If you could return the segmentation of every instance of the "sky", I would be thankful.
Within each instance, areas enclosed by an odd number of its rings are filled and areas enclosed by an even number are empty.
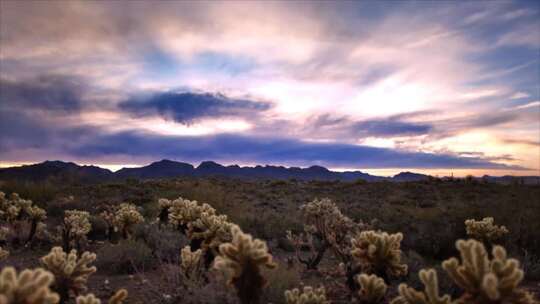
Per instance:
[[[117,169],[123,166],[144,165],[164,158],[197,164],[205,159],[227,164],[301,166],[321,165],[336,170],[357,170],[382,175],[391,175],[407,170],[437,175],[540,175],[540,1],[434,1],[367,1],[199,2],[170,1],[156,2],[0,1],[0,167],[56,159]]]

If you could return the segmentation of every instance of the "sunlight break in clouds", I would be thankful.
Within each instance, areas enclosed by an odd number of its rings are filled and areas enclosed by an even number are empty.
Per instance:
[[[0,5],[0,157],[3,164],[40,161],[48,158],[114,165],[141,164],[164,157],[195,162],[210,159],[227,163],[308,165],[319,164],[331,167],[376,170],[391,174],[406,168],[426,172],[447,172],[503,174],[540,174],[540,146],[534,144],[540,137],[539,97],[540,4],[532,2],[381,2],[158,2],[36,2],[2,1]],[[368,155],[378,150],[402,160],[392,162]],[[269,152],[268,142],[278,143],[277,156]],[[112,139],[129,144],[129,151],[113,144]],[[175,142],[189,142],[189,149],[177,146]],[[467,155],[477,155],[473,162]]]

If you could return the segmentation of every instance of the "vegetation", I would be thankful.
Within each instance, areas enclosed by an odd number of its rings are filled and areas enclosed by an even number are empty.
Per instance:
[[[368,183],[281,181],[248,181],[213,178],[194,178],[89,184],[60,185],[46,192],[55,194],[48,202],[38,199],[38,205],[14,193],[0,193],[0,264],[2,268],[0,284],[0,303],[58,303],[99,304],[103,301],[110,303],[272,303],[305,304],[353,303],[366,304],[475,304],[538,303],[540,225],[538,220],[540,187],[531,185],[502,185],[433,180],[405,183]],[[31,194],[30,183],[15,187]]]

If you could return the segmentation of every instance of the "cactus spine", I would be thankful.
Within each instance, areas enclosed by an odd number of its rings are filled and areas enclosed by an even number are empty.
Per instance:
[[[387,286],[382,278],[380,278],[375,275],[360,274],[356,278],[357,282],[360,287],[357,297],[362,304],[376,304],[381,303],[384,299],[387,290]]]
[[[54,280],[54,276],[49,272],[43,269],[37,269],[33,270],[27,269],[18,274],[13,267],[5,267],[0,274],[0,304],[55,304],[59,302],[60,297],[49,289]]]
[[[272,260],[272,255],[268,254],[268,249],[266,243],[258,239],[253,239],[251,235],[243,233],[241,229],[237,226],[233,226],[231,230],[232,232],[232,242],[219,245],[219,256],[217,256],[214,263],[214,267],[224,273],[229,278],[228,283],[235,287],[238,296],[242,304],[259,304],[262,288],[266,285],[266,281],[261,272],[261,267],[273,268],[277,266]]]
[[[68,255],[63,251],[61,247],[54,247],[49,254],[41,258],[42,263],[46,269],[53,273],[56,279],[55,281],[54,288],[60,295],[61,299],[61,303],[65,303],[69,300],[70,292],[77,295],[87,290],[87,283],[88,277],[96,271],[96,267],[89,267],[88,264],[92,263],[96,258],[95,254],[88,252],[84,252],[79,258],[77,255],[77,250],[72,250]]]
[[[328,304],[331,302],[327,300],[325,288],[321,286],[320,288],[315,289],[310,286],[305,286],[301,292],[298,288],[291,290],[286,290],[284,294],[285,298],[287,304]]]
[[[437,272],[433,269],[426,270],[420,270],[419,275],[420,279],[426,288],[423,292],[414,290],[414,289],[409,287],[405,284],[400,284],[398,288],[399,296],[392,301],[391,304],[449,304],[453,303],[449,295],[439,296],[439,290]]]

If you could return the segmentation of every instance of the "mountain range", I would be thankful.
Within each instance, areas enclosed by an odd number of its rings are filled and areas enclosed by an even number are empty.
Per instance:
[[[68,178],[86,181],[103,181],[132,178],[143,179],[152,179],[182,177],[196,177],[219,176],[252,179],[285,179],[314,180],[330,180],[353,181],[357,180],[374,181],[393,181],[398,182],[427,180],[431,177],[428,175],[410,172],[402,172],[392,177],[385,177],[372,175],[359,171],[347,171],[341,172],[333,171],[321,166],[312,166],[307,168],[274,166],[269,165],[263,166],[258,165],[254,167],[241,167],[237,165],[224,166],[212,161],[205,161],[196,167],[188,163],[169,160],[161,160],[142,167],[130,168],[123,168],[115,172],[95,166],[78,165],[72,162],[54,161],[47,161],[36,164],[5,168],[0,168],[0,180],[29,180],[36,181],[51,178],[63,179]],[[485,176],[481,178],[494,182],[509,183],[517,178],[512,176],[495,177]],[[540,177],[536,176],[518,177],[528,184],[540,184]]]

